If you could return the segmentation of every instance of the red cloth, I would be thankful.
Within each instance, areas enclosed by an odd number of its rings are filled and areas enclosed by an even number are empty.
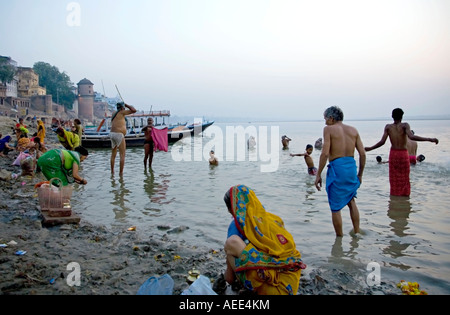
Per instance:
[[[168,128],[161,129],[153,128],[152,129],[151,134],[154,144],[154,151],[158,150],[166,152],[168,152]]]
[[[394,196],[409,196],[411,191],[410,182],[410,162],[408,152],[405,148],[404,150],[391,149],[389,159],[389,170],[390,190],[390,194]]]

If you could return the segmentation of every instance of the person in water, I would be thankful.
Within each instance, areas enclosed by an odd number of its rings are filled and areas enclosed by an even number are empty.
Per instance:
[[[326,187],[330,207],[332,214],[332,220],[336,235],[338,237],[343,236],[343,232],[341,211],[345,206],[349,207],[353,228],[355,234],[360,232],[360,224],[359,211],[355,199],[357,194],[357,190],[361,184],[366,161],[366,156],[363,144],[356,128],[343,123],[344,115],[341,109],[335,105],[326,109],[324,113],[324,117],[326,125],[323,132],[323,146],[315,183],[316,187],[320,192],[322,185],[322,181],[321,174],[328,160],[329,161],[327,174]],[[359,154],[359,171],[357,172],[356,162],[354,156],[356,148]]]
[[[210,152],[210,156],[209,163],[211,166],[217,166],[219,165],[219,161],[217,157],[215,157],[215,153],[212,149]]]
[[[305,161],[308,169],[308,174],[314,176],[317,174],[317,169],[314,164],[314,162],[311,156],[311,155],[313,151],[313,146],[310,144],[309,143],[306,147],[306,149],[305,153],[299,154],[291,154],[289,155],[293,157],[296,156],[304,156]]]
[[[125,137],[127,132],[125,116],[130,115],[136,113],[136,109],[132,106],[124,103],[117,103],[117,111],[113,115],[111,121],[111,128],[110,135],[112,150],[110,162],[111,174],[114,174],[115,161],[118,150],[120,157],[120,162],[119,175],[122,176],[124,170],[126,151],[126,144]]]
[[[292,141],[290,138],[285,135],[284,136],[283,134],[282,139],[283,150],[288,150],[289,148],[289,142]]]
[[[142,129],[142,133],[143,131],[145,136],[144,147],[145,156],[144,159],[144,167],[146,171],[147,169],[147,161],[150,170],[152,169],[152,165],[154,150],[154,143],[152,135],[152,131],[154,123],[154,122],[153,118],[149,117],[147,120],[147,126],[146,126]]]
[[[388,137],[391,143],[391,148],[389,158],[389,169],[390,195],[397,196],[409,196],[411,191],[410,180],[410,159],[407,147],[408,139],[415,141],[427,141],[437,143],[438,145],[439,141],[437,138],[426,138],[415,135],[411,132],[410,126],[407,122],[402,122],[404,112],[401,108],[397,108],[392,111],[392,117],[394,122],[385,126],[383,135],[380,141],[373,146],[364,148],[367,152],[378,148],[384,145]]]

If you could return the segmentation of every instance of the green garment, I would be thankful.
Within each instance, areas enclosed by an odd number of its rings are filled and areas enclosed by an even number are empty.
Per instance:
[[[73,162],[80,166],[80,156],[78,152],[57,149],[53,149],[45,153],[38,159],[37,163],[47,180],[54,178],[59,178],[65,186],[74,182],[73,173]]]

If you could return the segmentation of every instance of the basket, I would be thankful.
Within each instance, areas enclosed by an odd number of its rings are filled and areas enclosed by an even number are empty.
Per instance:
[[[39,201],[40,205],[41,211],[47,211],[49,216],[54,217],[58,217],[71,216],[72,213],[70,204],[70,200],[72,195],[73,187],[71,186],[62,186],[62,181],[57,178],[52,178],[48,184],[44,184],[37,188]],[[60,183],[59,187],[52,184],[56,181],[59,181]]]

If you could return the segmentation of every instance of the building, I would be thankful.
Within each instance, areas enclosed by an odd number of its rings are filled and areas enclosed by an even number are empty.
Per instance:
[[[10,115],[11,114],[24,116],[28,114],[31,105],[29,97],[25,97],[21,96],[18,92],[18,83],[20,79],[17,70],[17,62],[10,57],[0,56],[0,59],[4,60],[8,63],[13,66],[16,72],[12,81],[8,82],[0,82],[0,106],[1,112],[6,112],[11,111]]]
[[[39,86],[39,75],[35,73],[33,69],[28,67],[17,67],[18,85],[18,94],[20,97],[24,97],[39,96],[46,95],[46,89]]]
[[[93,86],[95,85],[88,79],[85,78],[78,83],[78,114],[80,118],[92,122],[94,121],[94,101],[95,95]]]

